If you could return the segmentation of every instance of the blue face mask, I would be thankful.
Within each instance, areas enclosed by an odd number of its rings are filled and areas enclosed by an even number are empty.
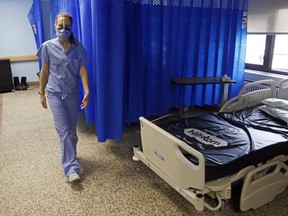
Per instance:
[[[56,34],[59,39],[64,40],[68,40],[71,35],[72,31],[68,29],[57,29]]]

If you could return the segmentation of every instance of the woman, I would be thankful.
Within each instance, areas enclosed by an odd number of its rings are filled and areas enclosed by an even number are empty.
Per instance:
[[[80,173],[80,166],[76,156],[76,147],[78,139],[76,130],[77,126],[77,119],[79,100],[78,91],[79,77],[81,77],[85,95],[80,106],[81,109],[85,109],[88,105],[89,93],[89,81],[86,66],[88,59],[86,52],[82,44],[78,41],[74,39],[72,31],[72,24],[73,20],[70,14],[66,13],[61,13],[56,16],[55,20],[56,38],[44,42],[37,52],[37,56],[42,59],[42,67],[40,75],[40,86],[39,90],[40,98],[40,102],[43,108],[47,109],[47,106],[45,92],[47,92],[47,98],[53,115],[55,127],[60,140],[61,152],[61,160],[65,176],[67,176],[69,182],[72,182],[80,180],[79,171]]]

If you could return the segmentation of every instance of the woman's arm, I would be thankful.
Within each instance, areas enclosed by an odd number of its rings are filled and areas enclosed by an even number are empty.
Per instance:
[[[81,109],[85,109],[88,105],[89,99],[89,79],[87,70],[85,66],[82,66],[80,69],[80,74],[83,86],[84,92],[85,93],[81,104],[80,107]]]
[[[40,79],[39,86],[40,84],[39,90],[40,98],[40,102],[42,106],[42,107],[47,109],[47,104],[45,94],[45,89],[48,79],[49,72],[49,68],[48,64],[44,63],[44,61],[42,61],[42,66],[40,75]]]

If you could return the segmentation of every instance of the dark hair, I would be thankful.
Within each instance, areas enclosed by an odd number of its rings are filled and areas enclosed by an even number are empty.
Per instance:
[[[58,14],[55,18],[55,24],[57,24],[58,18],[63,17],[68,18],[71,22],[71,27],[73,24],[73,20],[72,16],[68,13],[64,12],[62,12]],[[73,32],[71,32],[71,34],[69,38],[69,41],[72,43],[76,44],[76,41],[74,37]]]

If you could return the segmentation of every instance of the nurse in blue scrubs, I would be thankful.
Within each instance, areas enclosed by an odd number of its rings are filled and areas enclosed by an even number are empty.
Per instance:
[[[46,94],[47,94],[48,103],[53,115],[55,127],[60,140],[61,155],[61,159],[64,175],[68,177],[68,181],[72,182],[80,180],[79,171],[80,173],[80,167],[79,162],[76,156],[77,155],[76,148],[78,139],[76,130],[77,126],[78,105],[82,109],[86,108],[88,104],[89,94],[89,80],[86,65],[88,62],[88,57],[82,44],[73,37],[72,26],[73,19],[69,13],[61,13],[57,15],[55,20],[56,38],[44,42],[37,52],[37,56],[42,59],[42,67],[40,75],[40,86],[39,90],[40,98],[40,102],[43,108],[47,109]],[[84,96],[81,102],[79,100],[79,81],[80,77],[82,82],[84,90]]]

